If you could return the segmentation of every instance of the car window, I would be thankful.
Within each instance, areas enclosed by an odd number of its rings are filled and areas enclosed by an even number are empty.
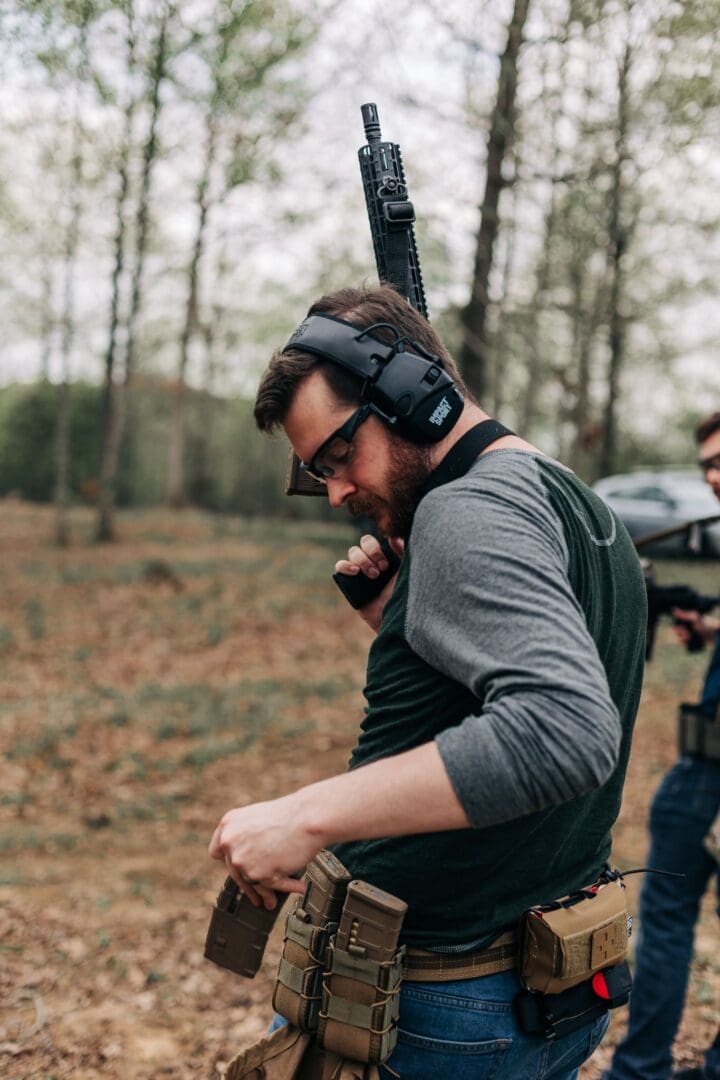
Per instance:
[[[640,486],[616,488],[611,489],[606,493],[606,497],[620,500],[624,499],[671,502],[671,497],[658,486],[644,485]]]

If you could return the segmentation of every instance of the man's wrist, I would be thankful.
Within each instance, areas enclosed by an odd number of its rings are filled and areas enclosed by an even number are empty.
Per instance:
[[[319,791],[322,782],[301,788],[290,797],[292,801],[291,810],[296,827],[304,834],[310,844],[317,846],[317,851],[333,843],[333,838],[330,832],[326,809],[328,804]]]

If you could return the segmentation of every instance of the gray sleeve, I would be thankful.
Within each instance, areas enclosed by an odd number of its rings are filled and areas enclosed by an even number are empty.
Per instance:
[[[473,826],[484,827],[567,801],[606,782],[616,766],[622,730],[600,658],[568,579],[568,554],[561,525],[547,497],[533,456],[503,454],[502,468],[484,461],[465,478],[429,494],[419,506],[410,541],[410,582],[406,629],[408,643],[426,662],[471,690],[479,698],[478,712],[440,734],[436,741],[455,790]]]

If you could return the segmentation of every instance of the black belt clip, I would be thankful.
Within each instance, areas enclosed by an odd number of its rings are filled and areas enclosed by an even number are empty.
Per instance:
[[[595,973],[590,979],[561,993],[552,995],[529,991],[521,991],[513,1001],[516,1017],[521,1030],[527,1034],[539,1035],[550,1041],[576,1031],[605,1012],[627,1003],[631,992],[632,978],[627,961]]]

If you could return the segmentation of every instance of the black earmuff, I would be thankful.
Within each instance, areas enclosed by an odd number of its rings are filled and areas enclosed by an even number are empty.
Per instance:
[[[305,319],[291,336],[283,350],[299,349],[335,363],[362,379],[362,400],[373,405],[373,411],[394,430],[410,441],[421,444],[440,442],[458,421],[463,409],[463,398],[439,360],[418,343],[401,335],[390,323],[376,323],[364,330],[331,316],[316,314]],[[371,331],[380,327],[388,327],[397,337],[390,345],[376,338]]]

